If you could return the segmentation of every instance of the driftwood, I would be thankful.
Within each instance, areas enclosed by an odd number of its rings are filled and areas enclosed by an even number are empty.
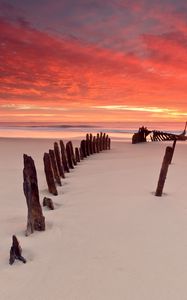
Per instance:
[[[68,163],[66,150],[64,144],[62,140],[60,140],[61,155],[63,167],[64,167],[64,171],[69,173],[69,167]]]
[[[53,172],[51,164],[50,157],[48,153],[44,153],[43,162],[44,160],[44,169],[46,177],[47,185],[48,185],[48,189],[49,193],[52,193],[54,195],[58,195],[58,194],[55,183],[54,178]]]
[[[172,147],[169,147],[169,145],[166,149],[162,164],[159,177],[158,183],[156,191],[155,196],[162,196],[163,189],[165,182],[168,170],[169,164],[170,164],[173,151]]]
[[[24,163],[23,176],[24,180],[23,184],[23,188],[28,208],[27,226],[26,235],[28,235],[34,232],[34,230],[41,231],[45,230],[45,219],[42,213],[42,210],[39,199],[39,194],[37,176],[35,165],[33,160],[32,157],[28,156],[25,153],[23,157],[24,159]]]
[[[59,172],[59,173],[62,178],[65,178],[64,169],[62,164],[61,161],[60,153],[58,144],[56,141],[54,144],[54,151],[56,159]]]
[[[43,201],[43,205],[44,207],[47,206],[50,210],[54,210],[54,206],[53,202],[51,198],[44,197]]]
[[[77,162],[80,162],[80,155],[78,147],[76,147],[75,150],[75,157]]]
[[[26,263],[26,259],[22,256],[22,251],[21,246],[20,246],[16,236],[14,234],[12,237],[12,245],[10,251],[10,253],[9,264],[12,265],[16,259],[22,261],[24,263]]]
[[[57,164],[55,155],[54,150],[49,150],[49,154],[51,162],[51,164],[53,171],[54,177],[58,185],[62,186],[62,185],[59,172]]]

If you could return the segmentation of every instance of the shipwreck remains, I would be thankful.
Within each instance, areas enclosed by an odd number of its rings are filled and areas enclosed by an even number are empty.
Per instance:
[[[150,134],[150,137],[151,141],[175,141],[173,140],[183,141],[187,140],[186,131],[187,126],[187,122],[186,121],[185,127],[181,134],[176,134],[162,131],[154,130],[148,130],[147,127],[142,126],[142,127],[139,128],[138,132],[134,133],[132,137],[132,144],[140,143],[143,142],[147,142],[147,138]]]

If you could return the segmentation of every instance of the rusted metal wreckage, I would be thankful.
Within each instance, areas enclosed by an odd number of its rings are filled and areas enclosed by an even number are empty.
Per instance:
[[[181,134],[177,134],[171,133],[155,130],[148,130],[147,127],[145,127],[143,126],[139,128],[138,132],[134,133],[132,137],[132,144],[141,143],[141,142],[145,142],[147,141],[147,137],[150,136],[151,141],[163,141],[178,140],[183,141],[187,140],[186,131],[187,126],[187,122],[186,121],[185,127],[182,133]]]

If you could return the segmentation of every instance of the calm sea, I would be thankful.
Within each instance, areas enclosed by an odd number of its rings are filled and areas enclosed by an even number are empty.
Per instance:
[[[147,122],[143,123],[137,122],[130,122],[98,123],[73,123],[69,124],[51,123],[23,123],[0,123],[0,138],[51,138],[63,139],[70,138],[80,138],[85,137],[85,133],[91,133],[95,134],[98,132],[105,132],[110,135],[110,137],[116,140],[131,140],[133,132],[137,132],[138,128],[143,125],[152,130],[161,130],[178,134],[184,130],[185,123],[177,122]]]

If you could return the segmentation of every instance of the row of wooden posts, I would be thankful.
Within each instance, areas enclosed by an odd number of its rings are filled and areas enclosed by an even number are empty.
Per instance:
[[[61,139],[59,145],[56,141],[54,144],[54,149],[50,149],[48,152],[44,153],[43,159],[44,163],[44,169],[49,192],[54,195],[58,195],[58,193],[56,185],[62,186],[62,181],[65,177],[65,172],[69,173],[71,169],[72,169],[85,158],[93,154],[98,153],[104,150],[110,150],[111,146],[111,141],[108,135],[102,132],[94,136],[91,134],[86,134],[86,139],[82,140],[79,147],[73,148],[73,145],[71,141],[67,142],[65,146]],[[37,174],[34,161],[31,156],[24,154],[23,157],[24,161],[23,178],[23,188],[26,199],[28,209],[27,222],[26,237],[36,231],[45,231],[45,218],[42,212],[42,208],[40,204]],[[12,235],[12,245],[10,251],[10,256],[9,263],[13,264],[16,258],[26,264],[26,259],[22,255],[22,250],[15,235]],[[43,206],[47,206],[51,209],[55,209],[51,198],[44,197],[43,202]]]
[[[58,195],[56,184],[61,186],[61,178],[65,178],[65,173],[71,171],[69,170],[74,168],[80,161],[93,154],[98,153],[103,150],[110,150],[110,138],[105,134],[101,133],[94,137],[91,133],[86,135],[86,139],[81,141],[80,147],[75,147],[75,151],[73,148],[73,145],[71,141],[67,142],[66,147],[61,139],[60,142],[60,148],[57,142],[54,143],[54,150],[50,149],[48,153],[44,153],[44,158],[43,156],[44,164],[44,168],[49,192],[54,195]]]
[[[110,138],[106,134],[99,133],[96,138],[91,135],[93,134],[87,134],[86,139],[81,141],[80,148],[76,147],[74,152],[72,141],[66,142],[66,148],[62,140],[60,140],[60,148],[57,142],[54,143],[54,150],[50,149],[48,153],[44,153],[44,168],[49,192],[54,195],[58,195],[56,184],[61,185],[61,179],[65,178],[65,173],[68,172],[82,160],[91,154],[98,153],[103,150],[110,150]],[[39,193],[36,169],[35,166],[34,161],[31,157],[24,154],[24,163],[23,176],[24,180],[23,185],[24,193],[26,198],[28,209],[27,226],[26,237],[35,231],[45,231],[45,218],[42,213],[42,210],[39,199]],[[165,153],[162,164],[155,194],[155,196],[162,196],[164,186],[169,166],[171,164],[177,140],[175,139],[172,146],[166,147]],[[12,236],[12,245],[10,251],[10,256],[9,263],[13,264],[16,258],[26,264],[26,260],[22,255],[22,250],[15,235]],[[43,202],[43,206],[47,206],[51,209],[55,209],[51,199],[44,197]]]

